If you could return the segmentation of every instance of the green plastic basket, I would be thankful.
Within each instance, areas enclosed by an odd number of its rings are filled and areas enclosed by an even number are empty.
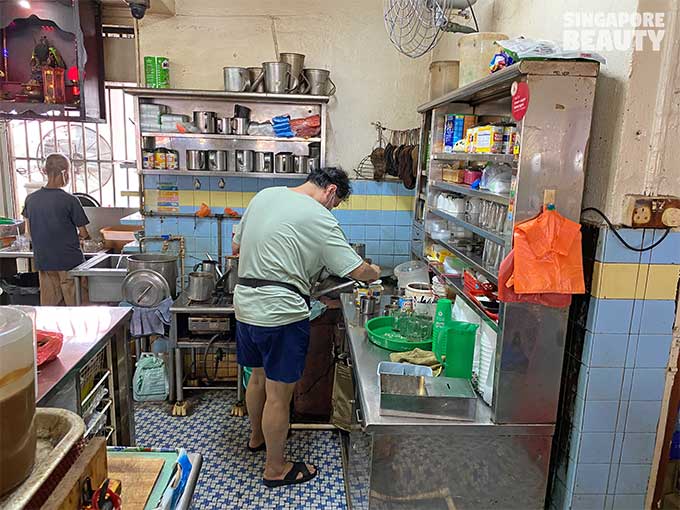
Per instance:
[[[432,340],[418,342],[410,341],[392,330],[393,322],[393,317],[386,316],[382,316],[368,320],[365,326],[369,340],[376,345],[385,349],[396,352],[404,352],[419,348],[423,350],[432,350]]]

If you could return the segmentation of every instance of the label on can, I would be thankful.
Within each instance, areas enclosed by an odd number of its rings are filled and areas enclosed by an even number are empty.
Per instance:
[[[169,88],[169,60],[167,57],[157,56],[144,56],[144,66],[146,85],[149,88]]]
[[[154,169],[167,169],[167,155],[165,149],[156,149],[154,152]]]
[[[175,170],[179,168],[179,153],[175,150],[169,149],[166,154],[166,168],[170,170]]]
[[[142,169],[153,169],[155,162],[155,154],[154,150],[146,149],[142,149]]]

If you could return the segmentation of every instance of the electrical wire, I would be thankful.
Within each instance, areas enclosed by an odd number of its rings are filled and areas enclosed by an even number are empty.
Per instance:
[[[476,32],[479,32],[479,27],[475,13],[470,0],[467,0],[468,5],[470,10],[475,24]]]
[[[624,246],[629,249],[636,252],[645,252],[651,250],[660,245],[664,241],[671,231],[670,227],[666,230],[660,239],[648,247],[640,248],[635,247],[626,242],[623,238],[617,231],[607,216],[600,210],[594,207],[589,207],[582,210],[581,213],[589,212],[591,211],[597,213],[605,222],[613,233]]]
[[[220,336],[219,332],[213,336],[210,340],[206,346],[204,350],[203,363],[203,368],[204,374],[209,383],[214,383],[214,378],[212,378],[208,375],[207,362],[207,356],[210,349],[213,344]],[[217,374],[217,362],[214,370],[215,379]]]

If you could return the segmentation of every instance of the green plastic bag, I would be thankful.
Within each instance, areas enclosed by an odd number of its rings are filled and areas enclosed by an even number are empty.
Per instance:
[[[142,353],[140,360],[136,363],[136,367],[133,378],[133,396],[134,400],[139,402],[146,401],[163,401],[168,398],[169,390],[169,385],[164,360],[151,353]]]

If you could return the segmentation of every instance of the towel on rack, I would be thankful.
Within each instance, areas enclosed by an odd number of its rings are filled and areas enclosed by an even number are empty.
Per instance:
[[[133,313],[131,321],[130,329],[132,337],[138,337],[152,335],[165,335],[165,326],[170,324],[171,320],[170,306],[174,303],[172,298],[165,298],[158,306],[153,308],[133,307]]]

